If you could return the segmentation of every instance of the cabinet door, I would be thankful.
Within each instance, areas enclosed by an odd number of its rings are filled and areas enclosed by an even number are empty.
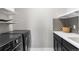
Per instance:
[[[54,36],[54,51],[57,51],[58,49],[58,44],[56,38]]]
[[[23,51],[23,45],[21,41],[13,50],[14,51]]]
[[[63,38],[63,45],[66,49],[67,48],[68,51],[78,51],[79,49],[74,46],[65,40]]]
[[[30,32],[27,37],[27,50],[30,51],[31,45],[31,37]]]
[[[61,39],[58,35],[54,34],[54,47],[56,51],[61,51]]]
[[[30,30],[26,35],[26,46],[27,46],[26,50],[29,51],[30,51],[31,45],[31,37]]]
[[[62,46],[61,51],[69,51],[63,46]]]
[[[61,51],[61,46],[62,48],[61,43],[62,42],[57,41],[57,47],[58,51]]]

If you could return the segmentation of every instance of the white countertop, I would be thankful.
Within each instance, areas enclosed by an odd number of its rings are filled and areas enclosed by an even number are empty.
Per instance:
[[[62,38],[76,47],[79,48],[79,34],[75,33],[67,33],[60,31],[55,31],[53,32]]]

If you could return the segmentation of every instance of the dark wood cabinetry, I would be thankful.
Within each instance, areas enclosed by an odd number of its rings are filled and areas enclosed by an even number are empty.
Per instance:
[[[57,51],[79,51],[79,49],[74,46],[59,36],[54,33],[54,37],[53,35],[54,39],[54,50]]]

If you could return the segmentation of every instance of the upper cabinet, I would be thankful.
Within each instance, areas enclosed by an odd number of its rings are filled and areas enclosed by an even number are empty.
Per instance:
[[[66,18],[70,18],[74,17],[79,16],[79,8],[72,8],[68,9],[68,11],[62,15],[57,18],[60,18],[65,19]]]
[[[0,13],[4,13],[8,15],[14,15],[15,13],[15,9],[13,8],[0,8]]]
[[[75,11],[75,12],[65,15],[59,18],[65,19],[66,18],[70,18],[79,16],[79,11]]]

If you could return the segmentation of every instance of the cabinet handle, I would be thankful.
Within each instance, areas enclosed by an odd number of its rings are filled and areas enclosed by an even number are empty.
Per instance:
[[[19,43],[18,39],[17,41],[16,39],[16,43]]]

